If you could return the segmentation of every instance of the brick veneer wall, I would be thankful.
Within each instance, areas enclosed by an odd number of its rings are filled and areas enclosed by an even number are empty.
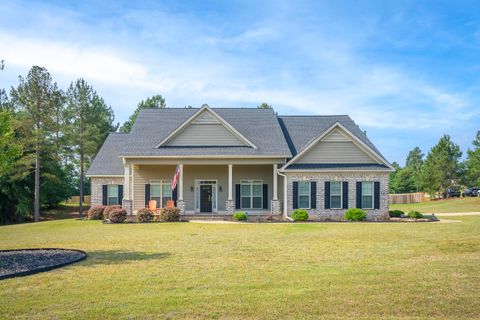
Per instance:
[[[380,181],[380,209],[365,210],[367,213],[367,220],[376,221],[388,220],[389,216],[388,212],[389,208],[388,185],[388,173],[299,173],[286,173],[288,178],[287,189],[288,187],[288,214],[290,215],[293,211],[293,205],[292,201],[293,191],[293,181],[317,181],[316,209],[307,210],[311,219],[323,221],[333,220],[334,221],[344,220],[344,214],[347,209],[324,209],[325,181],[347,181],[349,184],[348,208],[356,208],[356,181]]]
[[[114,184],[123,184],[124,179],[122,178],[124,177],[105,177],[100,178],[92,177],[91,180],[91,206],[100,205],[102,205],[102,187],[103,185]]]

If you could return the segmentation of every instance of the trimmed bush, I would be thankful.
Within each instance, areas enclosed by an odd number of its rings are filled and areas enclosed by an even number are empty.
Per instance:
[[[175,207],[171,207],[167,208],[164,208],[160,210],[159,217],[159,221],[172,222],[178,222],[180,219],[180,209]]]
[[[402,217],[403,214],[404,216],[404,212],[400,210],[392,210],[390,211],[389,212],[389,216],[392,217],[398,217],[398,218]]]
[[[248,216],[245,212],[239,211],[241,212],[235,212],[233,215],[233,219],[239,221],[246,221],[248,220]]]
[[[152,221],[153,219],[153,213],[150,209],[146,208],[141,208],[143,209],[138,210],[136,215],[137,217],[137,221],[142,223]]]
[[[357,208],[350,208],[352,209],[348,209],[345,213],[345,219],[352,221],[362,221],[366,219],[366,213],[364,210]]]
[[[87,215],[87,219],[92,220],[102,220],[104,217],[104,211],[106,207],[102,205],[98,205],[93,207],[92,207],[88,210]]]
[[[291,215],[291,218],[295,221],[307,221],[309,217],[308,213],[306,210],[300,209],[295,209]]]
[[[111,210],[109,213],[109,221],[113,223],[122,223],[126,220],[127,216],[127,212],[123,209],[119,208],[118,208]]]
[[[412,210],[412,211],[409,212],[408,215],[409,218],[413,218],[418,219],[423,218],[423,214],[420,213],[420,212]]]
[[[106,206],[103,212],[104,219],[108,219],[109,217],[110,212],[117,209],[121,209],[122,208],[121,205],[112,205],[110,206]]]

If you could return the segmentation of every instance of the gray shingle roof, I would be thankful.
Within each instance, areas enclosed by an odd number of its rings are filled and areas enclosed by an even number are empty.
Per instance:
[[[197,108],[168,108],[164,109],[145,109],[141,111],[131,131],[121,154],[125,156],[167,156],[200,155],[211,156],[220,155],[243,156],[262,156],[291,157],[290,151],[286,142],[274,111],[270,109],[244,108],[211,108],[215,112],[255,145],[257,149],[249,147],[166,147],[154,148],[164,139],[200,109]]]
[[[120,156],[213,156],[217,155],[236,156],[272,156],[286,158],[290,158],[294,156],[334,124],[338,122],[385,159],[365,134],[353,121],[350,117],[345,115],[331,116],[276,116],[273,110],[269,109],[237,108],[213,108],[214,111],[257,147],[258,149],[247,147],[164,147],[156,148],[156,146],[177,128],[199,110],[198,108],[168,108],[164,109],[147,109],[141,110],[137,119],[129,134],[117,133],[111,133],[99,151],[86,175],[122,175],[124,169]],[[302,164],[289,165],[288,169],[304,169],[331,170],[335,168],[341,169],[370,170],[383,170],[387,168],[382,165],[360,164]]]
[[[90,167],[87,172],[87,176],[94,175],[124,175],[124,169],[122,160],[119,155],[128,136],[128,134],[122,133],[110,133],[102,146],[92,162]]]

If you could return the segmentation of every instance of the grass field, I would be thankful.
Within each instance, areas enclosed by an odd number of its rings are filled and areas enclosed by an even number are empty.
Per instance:
[[[479,318],[480,305],[480,216],[454,217],[459,223],[332,223],[288,224],[203,224],[197,223],[104,225],[96,221],[62,220],[0,227],[0,248],[60,247],[83,249],[90,255],[87,260],[68,267],[30,276],[0,281],[0,318],[50,319],[87,318],[259,318],[274,319],[297,318],[306,319],[331,318]]]
[[[411,210],[415,210],[424,213],[445,213],[468,212],[480,212],[480,197],[468,197],[464,198],[454,198],[445,200],[441,200],[431,201],[413,204],[398,204],[390,205],[390,210],[398,209],[407,212]]]

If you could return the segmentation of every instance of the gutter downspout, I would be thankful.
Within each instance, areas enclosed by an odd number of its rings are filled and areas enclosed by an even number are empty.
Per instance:
[[[277,174],[284,177],[284,198],[283,211],[283,215],[284,219],[290,221],[294,221],[293,219],[288,216],[288,194],[287,189],[288,191],[287,184],[288,184],[286,175],[280,172],[280,170],[277,170]]]

